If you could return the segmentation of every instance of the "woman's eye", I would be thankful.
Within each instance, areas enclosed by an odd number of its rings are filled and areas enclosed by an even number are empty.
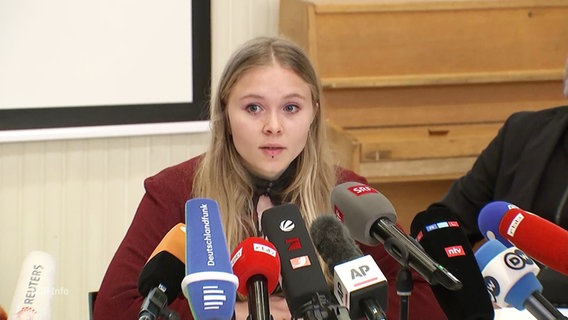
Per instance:
[[[286,105],[284,108],[285,111],[293,113],[299,110],[299,107],[296,105]]]
[[[260,106],[253,104],[249,104],[251,105],[247,105],[246,109],[250,112],[255,113],[259,112],[261,110]]]

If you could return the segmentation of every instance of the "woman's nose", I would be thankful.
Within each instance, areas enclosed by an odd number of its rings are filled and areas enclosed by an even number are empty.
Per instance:
[[[274,113],[268,113],[266,117],[264,126],[263,131],[268,134],[278,134],[282,132],[282,126],[281,121],[278,115],[279,114],[272,112]]]

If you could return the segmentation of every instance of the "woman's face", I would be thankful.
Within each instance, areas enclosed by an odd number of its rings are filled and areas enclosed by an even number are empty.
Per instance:
[[[311,123],[314,117],[314,110],[310,88],[306,82],[291,70],[275,64],[267,66],[256,67],[243,73],[236,83],[229,95],[227,109],[233,142],[247,169],[259,177],[272,180],[280,176],[289,165],[301,152],[305,147]]]

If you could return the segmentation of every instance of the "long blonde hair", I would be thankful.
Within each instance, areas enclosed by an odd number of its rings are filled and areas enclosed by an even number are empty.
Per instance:
[[[242,74],[253,68],[277,63],[281,66],[292,70],[310,86],[315,115],[309,131],[306,146],[297,158],[296,171],[289,186],[283,191],[282,198],[287,202],[295,203],[299,208],[308,226],[320,213],[331,213],[330,194],[336,182],[336,173],[326,143],[326,132],[323,111],[320,104],[321,86],[316,73],[307,56],[301,48],[292,42],[281,38],[259,37],[247,42],[234,52],[225,67],[220,79],[216,95],[211,99],[210,112],[211,138],[208,150],[202,158],[193,183],[193,196],[211,198],[218,202],[229,250],[233,250],[239,242],[250,236],[254,236],[255,227],[253,217],[255,205],[252,200],[254,191],[250,176],[243,164],[241,158],[232,142],[227,111],[227,103],[229,95]]]

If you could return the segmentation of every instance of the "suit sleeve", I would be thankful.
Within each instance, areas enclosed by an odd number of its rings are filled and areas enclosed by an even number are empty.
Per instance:
[[[479,230],[477,220],[480,209],[487,203],[493,200],[500,167],[505,138],[507,133],[507,127],[503,126],[499,131],[497,135],[480,154],[469,172],[455,181],[441,201],[432,205],[432,206],[449,210],[454,214],[460,218],[469,241],[474,244],[484,238]]]

